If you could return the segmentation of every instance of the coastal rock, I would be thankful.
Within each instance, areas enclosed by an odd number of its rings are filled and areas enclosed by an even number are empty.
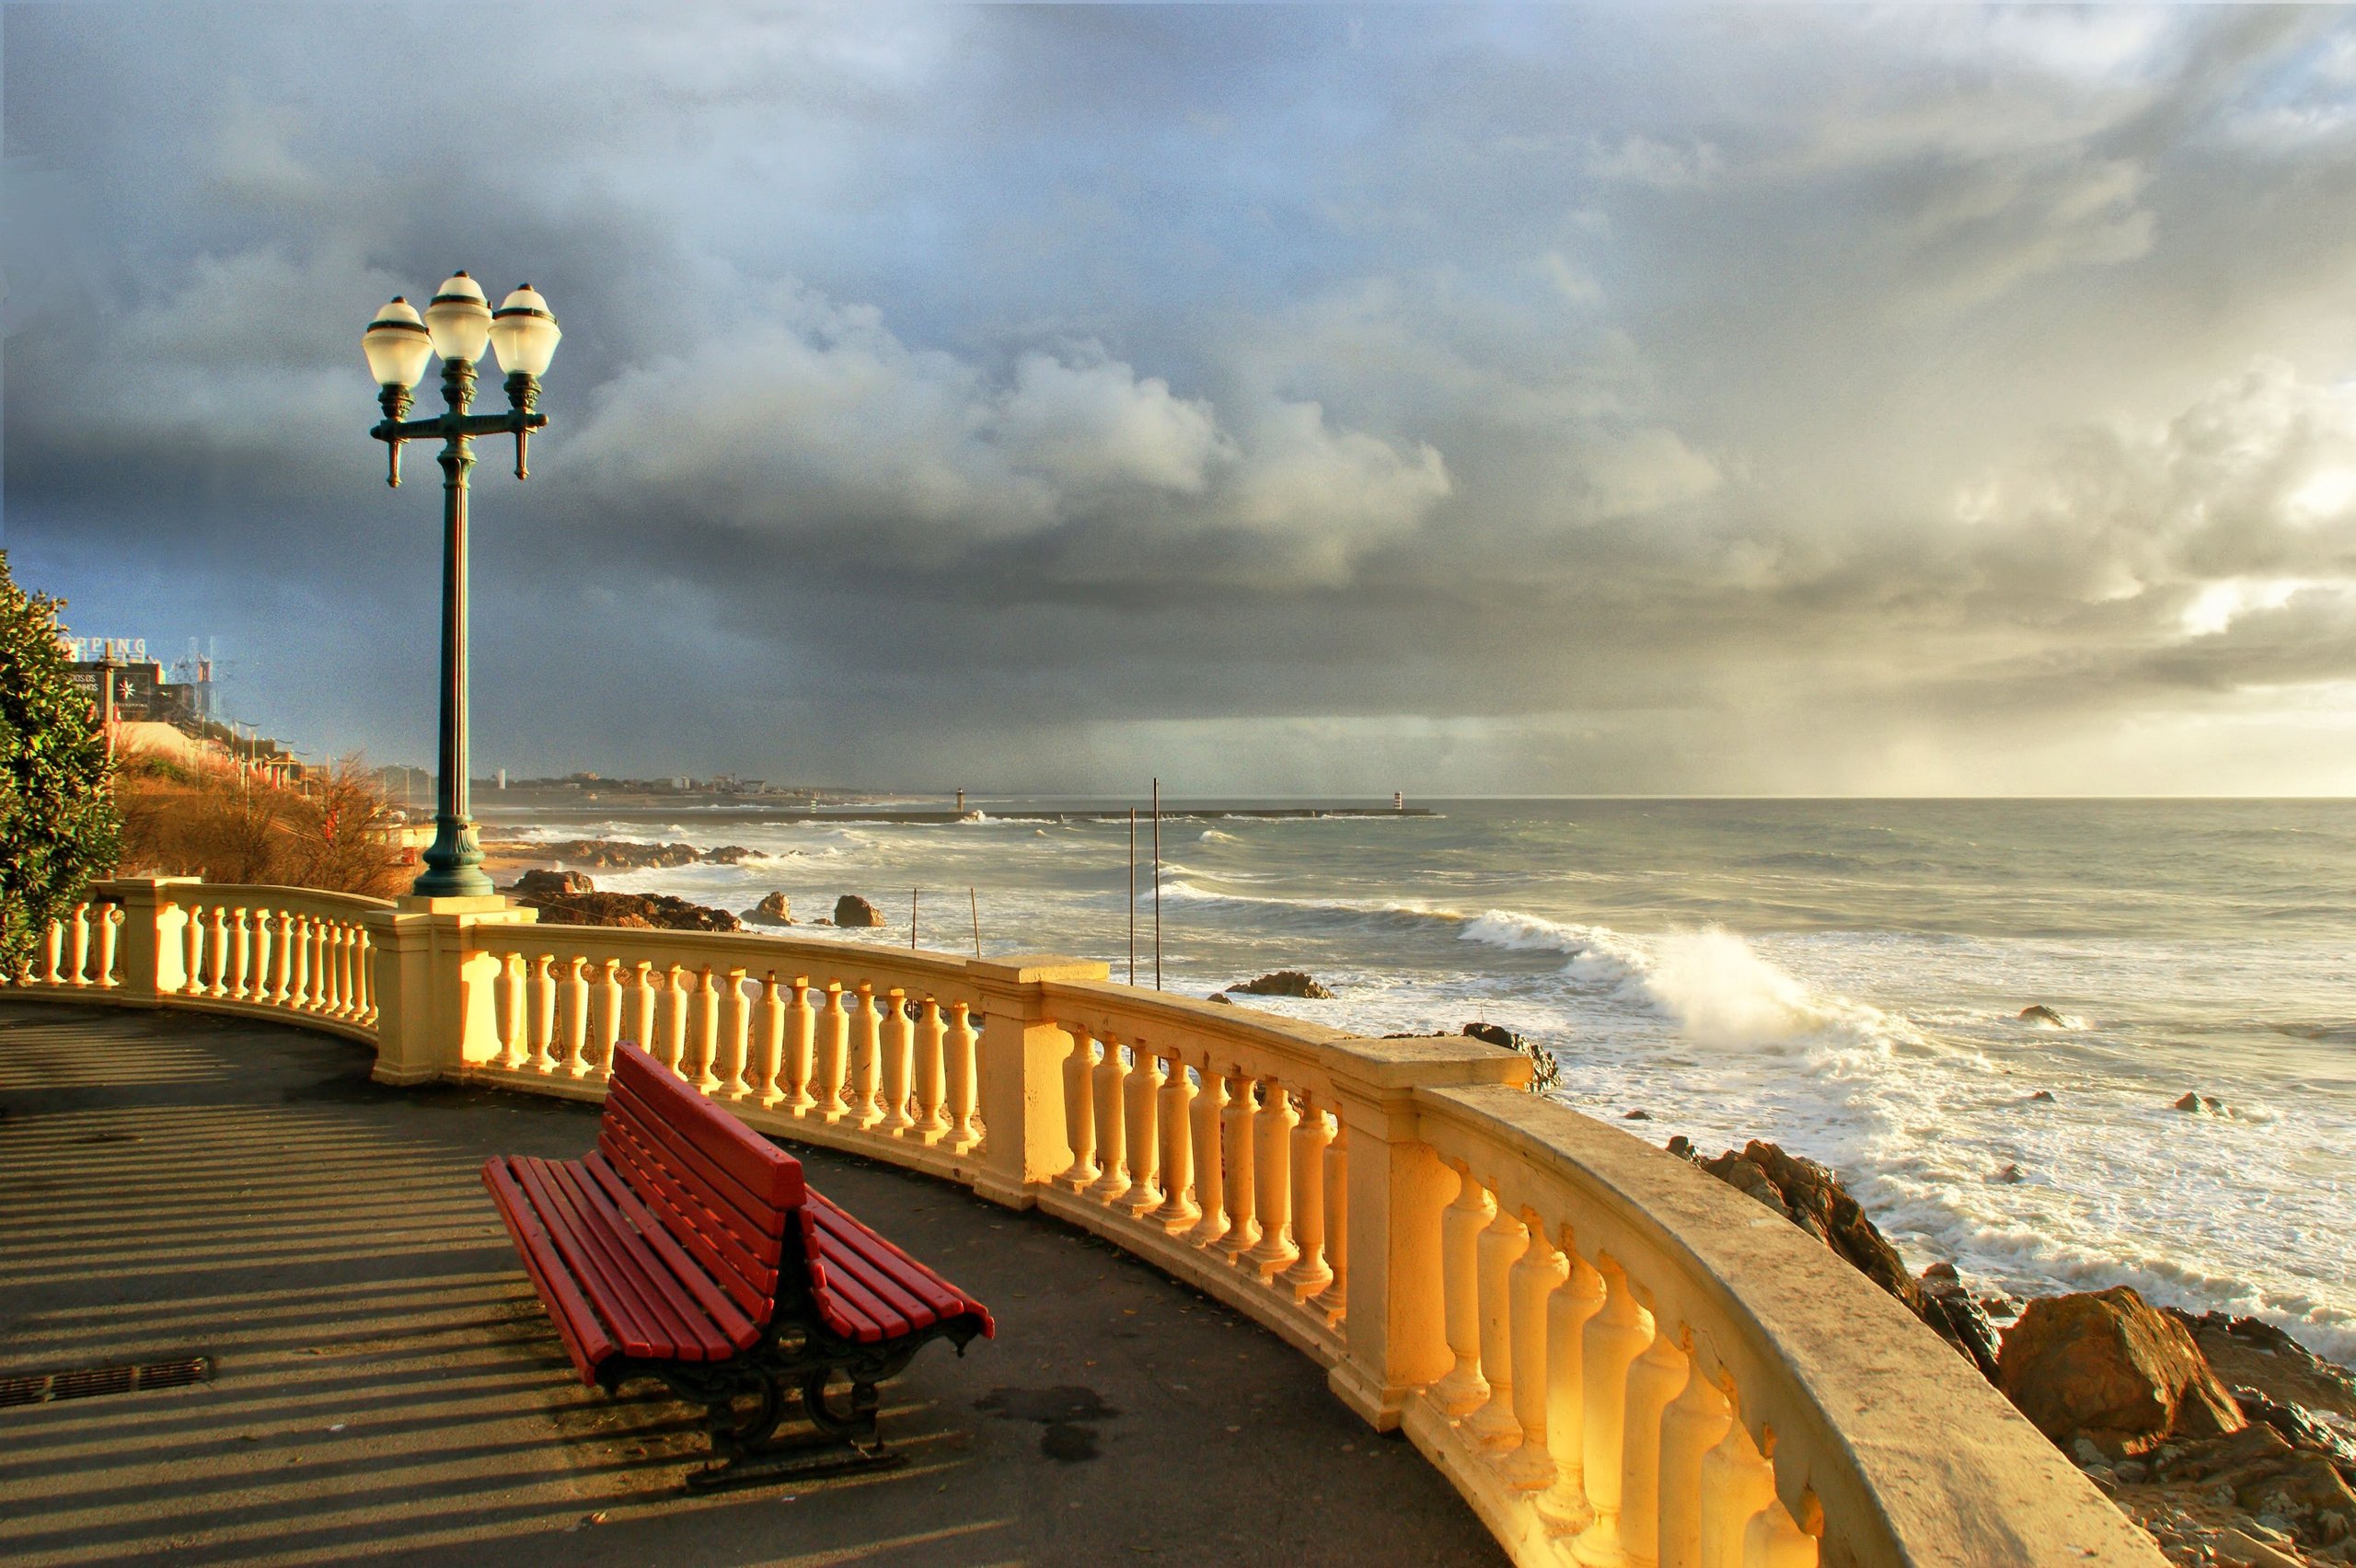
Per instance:
[[[2065,1028],[2066,1024],[2060,1014],[2050,1008],[2042,1004],[2033,1004],[2023,1009],[2016,1017],[2020,1021],[2035,1023],[2053,1028]]]
[[[1461,1029],[1462,1035],[1507,1050],[1519,1050],[1520,1045],[1519,1037],[1503,1026],[1481,1021],[1464,1023]]]
[[[1333,999],[1334,993],[1304,972],[1292,970],[1284,970],[1263,974],[1253,980],[1229,987],[1230,991],[1247,995],[1272,996],[1309,999]]]
[[[2039,1090],[2027,1097],[2028,1103],[2050,1103],[2055,1101],[2056,1096],[2049,1090]]]
[[[1623,1120],[1634,1120],[1648,1121],[1652,1119],[1651,1113],[1643,1109],[1639,1108],[1631,1110],[1623,1113]]]
[[[729,845],[700,852],[700,858],[703,862],[735,865],[758,858],[762,852],[742,846]]]
[[[1991,1182],[1998,1184],[2018,1184],[2024,1179],[2016,1162],[2008,1162],[1991,1173],[1988,1179]]]
[[[2164,1309],[2189,1332],[2223,1380],[2233,1386],[2252,1388],[2278,1401],[2328,1412],[2346,1420],[2356,1421],[2356,1373],[2316,1355],[2284,1331],[2263,1320],[2212,1311],[2197,1316],[2172,1308]]]
[[[2113,1458],[2146,1453],[2170,1437],[2206,1438],[2238,1432],[2248,1424],[2183,1326],[2147,1305],[2131,1286],[2036,1299],[2002,1336],[1998,1385],[2031,1422],[2064,1449],[2082,1435]]]
[[[1969,1295],[1953,1263],[1943,1260],[1927,1267],[1918,1282],[1927,1301],[1946,1319],[1950,1339],[1956,1342],[1992,1384],[1998,1382],[2000,1341],[1994,1326],[1981,1305]]]
[[[529,846],[534,855],[566,864],[602,869],[659,869],[698,863],[703,856],[691,846],[676,843],[650,844],[609,839],[581,839]]]
[[[2189,1091],[2174,1103],[2174,1108],[2181,1112],[2195,1113],[2222,1114],[2225,1109],[2222,1101],[2213,1097],[2205,1096],[2194,1091]]]
[[[1235,1005],[1230,997],[1224,992],[1214,992],[1207,995],[1207,1000],[1212,1003],[1231,1006]]]
[[[742,927],[736,915],[668,895],[588,892],[525,896],[519,901],[539,911],[544,922],[583,926],[710,931],[736,931]]]
[[[846,894],[838,897],[833,914],[833,924],[838,928],[871,928],[883,927],[885,923],[882,914],[873,904],[860,896]]]
[[[520,900],[541,896],[593,893],[596,891],[591,878],[584,873],[577,871],[534,869],[524,870],[507,892]]]
[[[749,922],[777,926],[789,926],[794,923],[791,915],[788,896],[782,892],[771,892],[764,896],[755,906],[743,912],[742,918]]]
[[[1790,1155],[1773,1143],[1751,1139],[1740,1152],[1729,1150],[1713,1159],[1699,1161],[1702,1168],[1759,1200],[1818,1239],[1898,1300],[1977,1366],[1979,1359],[1946,1310],[1931,1300],[1900,1257],[1832,1172],[1816,1162]]]

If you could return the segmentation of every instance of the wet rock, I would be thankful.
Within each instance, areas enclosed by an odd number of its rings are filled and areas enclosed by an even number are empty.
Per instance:
[[[735,865],[758,858],[762,852],[743,846],[728,845],[701,852],[700,858],[704,862]]]
[[[2195,1113],[2222,1114],[2225,1108],[2221,1101],[2189,1090],[2183,1097],[2174,1102],[2174,1108],[2181,1112]]]
[[[592,879],[583,872],[534,869],[523,871],[507,892],[520,899],[540,896],[594,893],[595,889]]]
[[[2001,1184],[2017,1184],[2024,1179],[2016,1163],[2008,1163],[1991,1173],[1988,1179],[1991,1182]]]
[[[1333,999],[1334,993],[1304,972],[1294,970],[1282,970],[1261,975],[1248,982],[1229,987],[1231,992],[1249,995],[1283,997],[1308,999]]]
[[[1650,1113],[1640,1108],[1628,1111],[1623,1113],[1623,1120],[1640,1121],[1648,1121],[1652,1119]]]
[[[2311,1411],[2303,1406],[2273,1399],[2261,1390],[2246,1385],[2234,1388],[2235,1402],[2248,1421],[2271,1427],[2295,1447],[2314,1449],[2328,1456],[2345,1467],[2356,1467],[2356,1442],[2341,1435]]]
[[[691,846],[678,843],[648,844],[609,839],[580,839],[528,846],[532,853],[563,863],[600,869],[634,869],[666,868],[697,863],[705,857]]]
[[[787,894],[780,891],[768,893],[753,907],[743,912],[742,918],[752,923],[778,926],[789,926],[794,923],[790,911],[790,904]]]
[[[1673,1135],[1666,1146],[1667,1152],[1674,1156],[1699,1164],[1701,1160],[1698,1151],[1686,1135]]]
[[[1515,1050],[1519,1048],[1519,1037],[1503,1026],[1485,1022],[1468,1022],[1461,1027],[1461,1034],[1504,1049]]]
[[[1927,1267],[1918,1282],[1926,1299],[1946,1320],[1949,1338],[1959,1345],[1992,1383],[1998,1381],[2000,1341],[1996,1330],[1983,1309],[1972,1298],[1952,1262],[1941,1261]]]
[[[1207,1000],[1212,1003],[1231,1006],[1235,1005],[1231,997],[1224,992],[1214,992],[1207,996]],[[1403,1038],[1409,1036],[1399,1036]]]
[[[2082,1436],[2113,1458],[2144,1454],[2171,1436],[2204,1438],[2239,1432],[2247,1423],[2184,1327],[2146,1304],[2131,1286],[2037,1299],[2002,1336],[1998,1386],[2041,1431],[2065,1448]]]
[[[2017,1016],[2020,1021],[2038,1023],[2056,1028],[2066,1027],[2061,1015],[2049,1007],[2042,1004],[2033,1004],[2023,1009]]]
[[[2027,1101],[2031,1103],[2053,1103],[2056,1097],[2050,1090],[2041,1090],[2027,1096]]]
[[[883,927],[885,923],[883,916],[873,904],[860,896],[846,894],[838,897],[833,912],[832,923],[839,928],[872,928]]]
[[[525,896],[519,902],[540,912],[543,922],[597,927],[732,932],[742,928],[736,915],[668,895],[590,892]]]
[[[2232,1386],[2254,1388],[2272,1400],[2356,1420],[2356,1373],[2316,1355],[2284,1331],[2260,1319],[2212,1311],[2197,1316],[2169,1308],[2166,1312],[2187,1328],[2223,1379]]]

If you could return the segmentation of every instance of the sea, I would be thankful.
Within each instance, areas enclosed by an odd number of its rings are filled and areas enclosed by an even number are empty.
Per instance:
[[[1432,814],[1250,816],[1253,801],[1167,805],[1159,828],[1139,823],[1133,901],[1127,820],[1048,820],[1045,812],[1126,810],[1129,801],[973,798],[962,820],[858,824],[738,808],[483,813],[495,830],[549,840],[587,836],[751,847],[747,862],[595,874],[601,889],[666,893],[740,911],[779,890],[805,922],[850,892],[875,902],[891,924],[866,933],[802,927],[837,940],[908,943],[950,951],[1067,953],[1109,961],[1114,975],[1198,997],[1279,967],[1309,971],[1334,1000],[1255,998],[1249,1005],[1371,1034],[1501,1023],[1556,1055],[1562,1101],[1658,1144],[1682,1133],[1707,1153],[1764,1138],[1833,1168],[1915,1268],[1950,1260],[1975,1288],[2018,1297],[2130,1284],[2156,1303],[2262,1317],[2342,1364],[2356,1352],[2356,801],[1457,800],[1415,802]]]

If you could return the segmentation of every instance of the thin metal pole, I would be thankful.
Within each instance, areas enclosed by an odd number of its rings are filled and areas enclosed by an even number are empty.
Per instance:
[[[1133,806],[1129,811],[1128,896],[1128,985],[1135,986],[1137,980],[1138,939],[1137,917],[1138,811]]]
[[[982,956],[981,940],[978,921],[977,896],[974,888],[969,885],[969,907],[972,918],[972,928],[975,956],[978,957]]]
[[[910,946],[912,951],[918,947],[918,889],[912,887],[911,897],[911,925]]]
[[[1161,813],[1158,776],[1152,785],[1153,922],[1155,989],[1162,990],[1162,945],[1161,878],[1161,861],[1160,843]]]

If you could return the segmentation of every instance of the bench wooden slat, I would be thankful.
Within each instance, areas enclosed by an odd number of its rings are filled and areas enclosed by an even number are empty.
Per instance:
[[[750,1249],[772,1264],[777,1258],[776,1241],[783,1233],[788,1207],[757,1197],[696,1145],[691,1135],[664,1122],[662,1113],[622,1081],[609,1090],[608,1113],[625,1122],[660,1162],[667,1176],[698,1198],[729,1231],[741,1235]]]
[[[584,1383],[595,1383],[597,1367],[619,1350],[562,1267],[552,1241],[533,1214],[528,1201],[501,1159],[495,1158],[484,1167],[484,1181],[571,1357]]]
[[[830,1243],[827,1253],[845,1250],[858,1256],[862,1262],[923,1308],[943,1317],[977,1307],[934,1272],[829,1201],[820,1197],[806,1205]]]
[[[773,1298],[764,1298],[749,1315],[674,1238],[667,1227],[648,1210],[635,1188],[599,1153],[593,1153],[583,1160],[583,1168],[616,1207],[625,1215],[662,1263],[740,1350],[753,1343],[773,1310]]]
[[[644,1328],[649,1349],[626,1348],[629,1354],[644,1356],[672,1355],[686,1359],[722,1360],[738,1347],[714,1327],[710,1318],[669,1269],[651,1267],[637,1232],[627,1225],[577,1163],[541,1162],[537,1173],[578,1218],[586,1242],[594,1251],[606,1277],[625,1294],[628,1304]]]
[[[601,1134],[598,1152],[630,1188],[657,1228],[696,1260],[696,1263],[747,1313],[758,1316],[777,1288],[776,1272],[759,1266],[716,1234],[719,1229],[688,1201],[684,1202],[657,1162],[633,1137],[615,1126]]]
[[[549,1182],[537,1160],[511,1159],[509,1169],[533,1208],[534,1215],[551,1236],[571,1277],[602,1323],[610,1330],[624,1355],[673,1356],[683,1354],[679,1341],[689,1336],[653,1319],[615,1280],[585,1235],[582,1219],[549,1190]]]
[[[619,1041],[614,1054],[613,1078],[673,1126],[696,1129],[696,1146],[723,1169],[757,1201],[775,1209],[793,1209],[801,1201],[804,1184],[799,1162],[695,1091],[636,1044]]]

